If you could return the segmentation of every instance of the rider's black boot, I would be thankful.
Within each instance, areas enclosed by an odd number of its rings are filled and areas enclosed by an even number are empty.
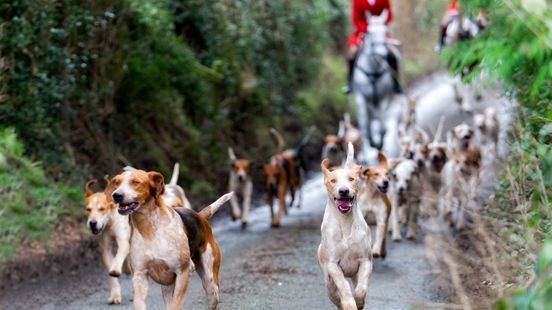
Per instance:
[[[348,60],[348,68],[347,83],[346,85],[343,89],[343,93],[348,94],[352,92],[352,79],[355,62],[355,59],[353,58]]]
[[[398,63],[397,59],[393,53],[388,53],[387,60],[389,64],[393,71],[392,75],[393,79],[393,89],[396,94],[401,94],[403,93],[402,88],[399,81],[399,72]]]

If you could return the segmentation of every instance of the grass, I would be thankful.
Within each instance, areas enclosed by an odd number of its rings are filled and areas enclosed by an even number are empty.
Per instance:
[[[28,239],[44,239],[60,217],[66,215],[75,217],[80,214],[80,203],[82,190],[60,184],[48,179],[39,163],[34,162],[25,156],[22,144],[18,139],[13,129],[0,129],[0,199],[1,203],[0,208],[0,261],[4,260],[12,255],[21,242]]]

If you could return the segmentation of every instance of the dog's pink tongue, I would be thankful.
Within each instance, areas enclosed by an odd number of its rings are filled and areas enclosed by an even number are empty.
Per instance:
[[[349,211],[352,207],[352,201],[351,203],[350,199],[337,199],[336,202],[336,206],[340,212],[345,213]]]

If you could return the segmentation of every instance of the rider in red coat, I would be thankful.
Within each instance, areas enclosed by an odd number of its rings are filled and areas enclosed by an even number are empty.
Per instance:
[[[448,5],[441,22],[440,29],[440,35],[437,50],[441,50],[444,47],[445,43],[446,34],[447,28],[450,23],[454,17],[461,13],[460,12],[458,8],[458,0],[449,0],[449,5]]]
[[[390,4],[390,0],[352,0],[351,7],[351,15],[354,28],[354,32],[349,37],[347,41],[348,49],[347,58],[349,66],[348,79],[348,83],[344,91],[348,94],[351,90],[351,85],[352,77],[358,46],[364,34],[367,33],[369,25],[368,20],[368,15],[379,16],[386,11],[387,13],[386,25],[390,23],[393,17]],[[389,64],[395,71],[395,90],[398,94],[402,92],[398,81],[398,68],[397,57],[391,50],[388,54],[387,60]]]

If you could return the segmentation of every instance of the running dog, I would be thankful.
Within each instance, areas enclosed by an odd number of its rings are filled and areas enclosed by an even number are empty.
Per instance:
[[[493,155],[496,156],[497,154],[497,150],[499,130],[499,126],[494,107],[487,107],[482,114],[474,114],[474,125],[477,131],[476,132],[477,141],[480,148],[489,147]]]
[[[416,112],[417,100],[413,98],[408,98],[407,105],[403,112],[400,116],[399,125],[400,130],[405,134],[409,135],[413,133],[416,126]]]
[[[471,146],[467,150],[463,151],[457,150],[453,152],[450,160],[445,165],[442,172],[443,193],[442,196],[444,208],[444,219],[453,224],[452,216],[455,209],[456,213],[456,221],[455,225],[457,229],[462,229],[465,224],[465,219],[463,213],[469,202],[474,200],[476,196],[479,183],[479,175],[481,164],[481,152],[475,147]]]
[[[253,184],[251,174],[251,161],[246,159],[237,158],[232,148],[228,148],[228,154],[232,164],[229,177],[229,191],[234,192],[235,194],[230,201],[232,208],[232,220],[236,220],[241,217],[241,223],[242,230],[246,228],[248,221],[248,215],[251,204],[251,200],[253,189]],[[243,199],[243,208],[240,208],[238,198]]]
[[[128,217],[119,214],[115,205],[108,200],[104,192],[94,192],[91,187],[98,181],[90,179],[85,186],[85,201],[86,211],[88,215],[87,224],[93,234],[100,236],[98,241],[101,253],[103,265],[109,275],[110,295],[108,299],[108,304],[121,304],[121,291],[118,279],[122,272],[124,263],[127,256],[129,254],[131,230]],[[116,255],[112,256],[116,247],[117,250]]]
[[[337,135],[326,135],[324,142],[325,142],[322,150],[321,159],[328,159],[328,167],[330,168],[337,167],[341,166],[343,158],[343,148],[341,140]]]
[[[318,258],[323,274],[328,294],[331,301],[340,309],[354,310],[363,308],[367,291],[369,277],[372,271],[371,237],[369,228],[357,203],[358,196],[361,184],[360,175],[362,167],[354,164],[354,149],[353,144],[349,143],[345,167],[329,171],[327,161],[325,158],[320,165],[324,176],[324,182],[328,195],[324,216],[321,226],[321,242],[318,249]],[[346,278],[352,278],[354,286],[353,293]]]
[[[404,215],[407,226],[407,233],[406,237],[413,240],[415,236],[416,218],[420,201],[420,194],[422,187],[418,167],[415,161],[410,159],[402,159],[391,164],[392,178],[392,191],[389,193],[392,198],[391,222],[392,230],[392,239],[395,241],[400,241],[401,237],[399,221]]]
[[[279,227],[281,218],[287,211],[285,199],[287,190],[289,189],[291,198],[289,206],[292,207],[295,200],[296,191],[298,194],[298,202],[297,207],[300,208],[302,197],[302,185],[304,181],[306,170],[306,166],[302,158],[302,151],[309,141],[316,128],[311,127],[305,136],[295,148],[291,149],[283,150],[285,143],[281,135],[273,128],[269,129],[271,134],[277,142],[277,154],[272,156],[268,164],[263,165],[263,171],[267,194],[267,200],[271,213],[272,227]],[[279,208],[275,215],[273,208],[273,203],[274,197],[278,197],[279,203]]]
[[[374,257],[380,257],[385,258],[386,254],[386,235],[389,218],[391,212],[392,206],[387,196],[390,183],[390,174],[388,167],[387,159],[384,153],[379,152],[378,157],[378,165],[369,168],[363,169],[362,173],[366,178],[365,183],[359,195],[358,202],[365,220],[369,212],[374,213],[376,218],[376,232],[375,241],[372,247],[372,253]]]
[[[427,160],[423,170],[420,170],[420,174],[423,184],[423,193],[421,197],[420,210],[420,215],[424,217],[432,217],[438,215],[438,207],[439,197],[441,190],[442,179],[441,174],[442,170],[448,159],[448,147],[446,143],[439,142],[445,119],[444,115],[440,120],[439,124],[435,133],[433,141],[427,145]]]
[[[228,193],[198,213],[191,209],[181,208],[174,209],[166,205],[162,195],[165,188],[163,176],[157,172],[134,169],[127,170],[111,179],[105,193],[118,205],[118,212],[122,215],[129,215],[132,232],[130,247],[130,258],[133,269],[134,309],[145,309],[149,277],[162,286],[163,298],[167,309],[181,309],[194,266],[200,277],[209,300],[209,309],[217,308],[219,298],[218,275],[221,257],[220,251],[207,220],[234,194]]]
[[[447,133],[447,142],[453,151],[457,151],[464,152],[468,150],[473,144],[473,140],[474,132],[473,128],[466,124],[467,123],[463,123],[453,128],[453,129]]]

